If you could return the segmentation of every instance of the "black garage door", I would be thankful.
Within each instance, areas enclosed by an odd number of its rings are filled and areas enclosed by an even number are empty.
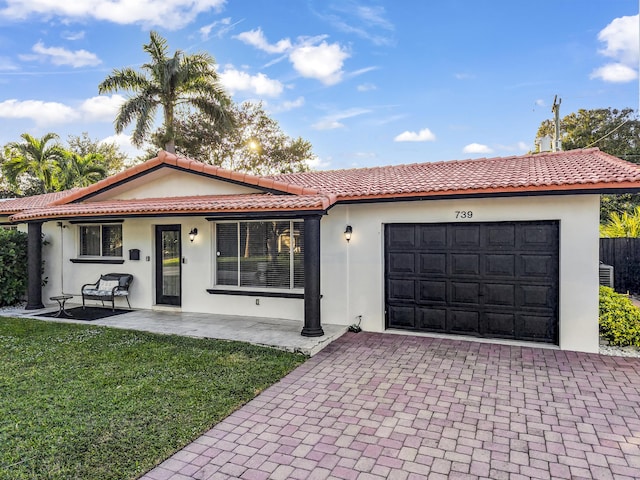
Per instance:
[[[543,342],[558,344],[558,296],[559,274],[558,223],[553,221],[539,222],[455,223],[427,224],[390,224],[385,226],[385,292],[386,327],[408,330]]]

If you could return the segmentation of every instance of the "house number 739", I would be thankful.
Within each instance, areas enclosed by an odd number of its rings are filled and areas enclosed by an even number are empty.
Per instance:
[[[458,219],[469,219],[473,217],[473,211],[469,211],[455,211],[455,218]]]

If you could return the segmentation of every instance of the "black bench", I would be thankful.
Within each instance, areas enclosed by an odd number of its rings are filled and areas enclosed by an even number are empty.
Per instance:
[[[115,310],[115,297],[123,297],[126,299],[130,310],[131,306],[128,298],[129,292],[129,288],[133,280],[133,275],[129,274],[115,273],[108,273],[110,274],[101,275],[99,280],[93,283],[83,285],[81,291],[82,294],[83,308],[85,308],[85,300],[101,300],[104,307],[104,301],[111,301],[112,305],[112,310]]]

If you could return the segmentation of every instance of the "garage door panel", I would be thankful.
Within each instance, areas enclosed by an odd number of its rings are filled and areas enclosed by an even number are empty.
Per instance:
[[[394,225],[394,228],[390,231],[388,239],[388,245],[389,249],[394,250],[412,249],[416,247],[415,234],[415,228],[411,225]]]
[[[510,250],[514,248],[516,244],[516,229],[514,224],[497,224],[495,225],[490,225],[486,228],[485,239],[485,246],[489,249],[499,250],[510,249]]]
[[[480,284],[476,282],[451,282],[451,288],[450,303],[461,303],[477,305],[479,304],[480,294]]]
[[[493,312],[486,315],[486,329],[485,333],[490,336],[505,338],[515,338],[515,314],[511,313],[495,313]]]
[[[437,249],[446,248],[447,244],[447,229],[446,225],[418,225],[413,227],[416,228],[419,241],[417,246],[421,249]]]
[[[427,281],[419,281],[419,289],[417,301],[418,303],[437,302],[444,304],[447,302],[447,285],[446,281],[439,281],[435,280]]]
[[[447,328],[449,332],[455,333],[476,334],[479,332],[480,322],[480,317],[478,311],[451,309],[449,311]]]
[[[394,274],[413,274],[415,270],[415,254],[412,252],[406,253],[402,252],[398,252],[393,254],[390,259],[388,268],[389,273]]]
[[[518,249],[527,250],[541,250],[548,251],[557,245],[557,226],[553,224],[539,224],[525,225],[523,224],[520,230],[519,239],[517,247]]]
[[[399,279],[388,280],[389,299],[397,301],[398,300],[404,301],[402,300],[414,301],[415,297],[415,284],[414,280],[410,279],[398,280]]]
[[[551,255],[528,255],[524,254],[519,256],[520,262],[520,274],[524,276],[533,277],[549,278],[554,274],[556,267],[556,263],[554,257]]]
[[[388,322],[390,328],[415,328],[415,309],[413,305],[408,306],[388,306]]]
[[[443,308],[435,308],[431,307],[429,308],[417,308],[416,310],[419,320],[419,328],[437,332],[446,332],[446,326],[447,310]]]
[[[476,247],[476,248],[480,247],[480,228],[479,224],[451,224],[450,227],[449,243],[447,247],[449,249]]]
[[[484,274],[490,277],[512,277],[515,275],[516,267],[516,259],[515,255],[509,254],[487,254],[485,257],[485,267]]]
[[[557,336],[557,324],[553,315],[542,315],[522,314],[518,316],[516,323],[516,334],[518,338],[526,340],[536,341],[545,340],[548,338]]]
[[[412,330],[528,340],[558,344],[559,261],[558,221],[534,222],[510,222],[418,224],[393,224],[385,226],[385,298],[387,314],[387,327]]]
[[[480,275],[480,255],[476,254],[463,254],[453,253],[450,257],[451,269],[450,274],[455,275],[473,275],[477,276]]]
[[[419,266],[419,274],[446,275],[446,253],[424,253],[419,255]]]
[[[519,306],[523,308],[542,309],[552,309],[554,302],[554,287],[550,285],[524,285],[520,287],[521,293],[521,301]]]
[[[516,286],[512,284],[487,284],[485,287],[485,306],[504,306],[515,307],[517,302],[516,297]]]

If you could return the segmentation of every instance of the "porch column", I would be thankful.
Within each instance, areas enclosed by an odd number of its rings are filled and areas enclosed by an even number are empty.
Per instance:
[[[304,324],[301,334],[302,336],[313,337],[323,336],[324,332],[321,326],[320,299],[321,299],[320,288],[320,215],[306,216],[304,222]]]
[[[42,302],[42,283],[41,276],[42,254],[42,222],[30,222],[28,225],[27,261],[28,281],[27,304],[25,308],[29,310],[45,308]]]

